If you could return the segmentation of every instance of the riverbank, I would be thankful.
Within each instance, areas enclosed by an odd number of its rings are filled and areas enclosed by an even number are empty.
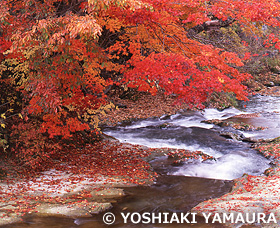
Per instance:
[[[7,170],[4,174],[0,183],[1,196],[0,197],[0,225],[8,224],[22,221],[22,217],[26,215],[35,214],[41,216],[59,216],[80,217],[87,217],[99,213],[112,207],[112,202],[115,202],[116,198],[123,196],[122,186],[149,185],[153,184],[157,174],[152,169],[148,162],[142,159],[151,160],[154,156],[166,155],[175,149],[150,149],[146,147],[127,144],[122,144],[113,138],[103,135],[102,140],[76,147],[65,145],[60,152],[60,160],[54,163],[52,169],[39,173],[24,173],[19,176],[15,169],[18,170],[18,167],[14,167],[14,164],[6,165]],[[162,95],[152,96],[147,94],[143,97],[139,97],[137,102],[130,100],[122,100],[118,98],[113,98],[112,101],[122,107],[111,111],[103,120],[102,124],[112,125],[129,120],[147,118],[153,116],[171,115],[182,109],[187,108],[187,105],[174,105],[175,98]]]
[[[125,196],[122,187],[127,187],[139,185],[152,185],[157,176],[148,162],[159,156],[170,156],[170,159],[175,162],[180,162],[184,159],[199,158],[208,159],[210,157],[202,153],[192,152],[184,150],[180,150],[164,148],[150,148],[143,146],[120,143],[119,141],[107,136],[103,136],[103,140],[92,144],[87,144],[84,149],[73,151],[68,156],[72,158],[66,162],[54,164],[53,168],[44,172],[38,173],[34,176],[30,177],[22,177],[9,176],[2,180],[0,184],[1,193],[0,200],[0,225],[4,225],[12,223],[20,223],[26,215],[66,217],[72,218],[91,217],[111,208],[118,198]]]
[[[19,179],[12,177],[8,177],[2,181],[0,186],[2,194],[0,199],[1,225],[17,222],[20,222],[23,216],[33,214],[41,216],[65,216],[73,218],[90,216],[99,213],[112,207],[112,203],[116,202],[117,198],[124,196],[121,186],[134,186],[139,184],[146,185],[150,185],[154,183],[156,175],[147,161],[151,161],[154,157],[171,154],[175,155],[175,161],[180,163],[182,159],[203,157],[204,154],[197,155],[196,153],[184,150],[180,150],[178,154],[176,149],[151,149],[147,147],[137,145],[123,144],[112,138],[106,136],[102,141],[76,148],[76,150],[64,148],[63,152],[67,158],[64,162],[58,161],[51,170],[38,174],[32,178]],[[104,122],[114,124],[125,121],[130,121],[134,119],[140,119],[154,116],[171,115],[187,107],[183,105],[172,106],[175,98],[160,96],[154,97],[139,98],[137,102],[125,101],[116,100],[120,106],[118,110],[113,111]],[[131,112],[125,113],[131,109]]]
[[[123,196],[123,191],[118,187],[127,186],[134,186],[138,184],[150,184],[154,182],[155,175],[148,163],[142,160],[141,158],[149,155],[142,148],[121,144],[115,140],[108,138],[94,144],[88,144],[82,149],[78,149],[67,154],[71,159],[62,163],[54,164],[53,169],[27,177],[23,175],[21,177],[9,176],[2,180],[0,184],[1,191],[0,202],[0,208],[1,214],[0,225],[2,225],[21,221],[22,216],[33,213],[42,216],[90,217],[94,214],[99,213],[112,207],[111,203],[117,198]]]

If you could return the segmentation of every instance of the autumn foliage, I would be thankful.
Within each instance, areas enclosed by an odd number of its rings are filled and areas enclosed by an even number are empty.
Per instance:
[[[239,1],[225,0],[203,1],[193,0],[189,1],[181,0],[176,1],[158,0],[47,0],[2,0],[0,7],[0,62],[1,80],[7,80],[22,96],[20,113],[26,121],[34,117],[40,124],[36,131],[43,136],[68,138],[78,131],[98,129],[98,116],[114,106],[108,102],[106,94],[113,84],[122,87],[129,87],[154,94],[161,90],[168,95],[175,95],[179,101],[188,103],[190,107],[202,107],[208,96],[215,92],[223,92],[232,93],[238,99],[246,99],[246,88],[242,83],[251,76],[239,70],[250,57],[250,54],[242,55],[227,51],[196,39],[196,34],[190,33],[197,26],[212,20],[217,20],[221,24],[230,19],[230,25],[238,25],[246,36],[257,34],[267,40],[264,46],[280,49],[279,37],[264,32],[263,28],[275,27],[279,26],[280,3],[275,0]],[[18,125],[18,130],[25,126]]]

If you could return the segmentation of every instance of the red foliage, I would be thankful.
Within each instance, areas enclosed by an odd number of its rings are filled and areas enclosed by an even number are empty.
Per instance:
[[[112,84],[112,80],[105,80],[102,76],[102,71],[114,72],[118,77],[111,77],[119,84],[155,94],[159,90],[164,90],[166,94],[176,94],[179,101],[187,102],[192,106],[202,107],[203,103],[210,94],[222,91],[234,93],[238,99],[246,99],[247,94],[242,82],[248,79],[250,75],[239,73],[238,69],[243,63],[235,53],[231,53],[201,43],[188,38],[186,31],[193,26],[209,20],[205,15],[212,15],[223,20],[233,18],[252,31],[255,22],[278,25],[279,2],[275,1],[258,1],[253,3],[246,1],[216,1],[203,4],[198,0],[186,1],[180,0],[175,3],[165,0],[135,0],[83,1],[74,6],[71,1],[61,0],[59,5],[56,0],[46,1],[33,0],[26,4],[20,1],[5,0],[0,8],[0,16],[2,28],[2,36],[0,42],[2,61],[4,56],[15,81],[21,89],[27,100],[26,113],[43,117],[45,122],[42,126],[44,132],[48,132],[50,136],[59,135],[69,137],[71,132],[88,129],[89,125],[82,117],[90,110],[97,110],[105,104],[104,89]],[[60,111],[71,113],[72,127],[68,126],[66,115]],[[278,47],[278,39],[272,35],[269,38],[269,43],[274,43]],[[67,129],[64,135],[61,128],[56,126],[63,126]],[[101,32],[110,31],[109,37]],[[249,53],[243,58],[248,61]]]

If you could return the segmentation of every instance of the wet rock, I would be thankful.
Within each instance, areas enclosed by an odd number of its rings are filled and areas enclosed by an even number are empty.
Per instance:
[[[164,123],[155,127],[161,129],[170,127],[175,126],[173,124],[169,123]]]
[[[100,198],[100,197],[108,199],[121,197],[125,195],[124,191],[122,190],[124,189],[116,188],[105,188],[107,189],[99,190],[95,190],[91,191],[91,193],[89,194],[91,194],[93,198]]]
[[[242,141],[251,143],[255,143],[256,144],[251,147],[253,148],[257,146],[257,144],[265,143],[268,143],[273,142],[274,139],[270,138],[266,139],[258,139],[251,137],[245,137],[247,138],[243,138]]]
[[[200,159],[200,157],[203,161],[210,160],[215,160],[215,158],[211,156],[200,151],[179,150],[174,149],[176,150],[170,150],[168,154],[168,159],[172,160],[172,165],[175,166],[182,166],[186,161],[196,159]]]
[[[203,123],[214,124],[221,127],[227,127],[232,128],[237,130],[248,131],[258,131],[266,129],[265,127],[256,127],[252,125],[241,122],[231,121],[225,120],[214,119],[210,120],[206,120],[201,122]],[[253,114],[244,114],[233,116],[238,118],[240,117],[243,118],[247,118],[258,117],[259,115],[259,113],[255,113]]]
[[[212,119],[210,120],[205,120],[201,121],[201,123],[212,124],[214,124],[220,126],[220,127],[227,126],[223,120],[216,119]]]
[[[94,203],[94,207],[88,208],[89,213],[92,214],[98,214],[103,212],[112,208],[112,204],[110,203]]]
[[[158,119],[163,120],[170,120],[171,116],[172,115],[168,115],[166,114],[162,116]]]
[[[51,204],[49,203],[43,204],[39,206],[34,210],[38,212],[36,213],[41,216],[58,216],[79,217],[91,217],[93,213],[94,214],[97,214],[109,209],[112,207],[111,203],[101,203],[93,202],[87,203],[89,202],[86,202],[82,203],[77,203],[64,205],[62,204]]]
[[[231,132],[220,132],[220,135],[226,138],[232,139],[236,141],[240,141],[243,140],[244,136],[242,134],[238,134]]]
[[[247,137],[241,140],[244,142],[254,143],[258,143],[259,141],[260,140],[252,137]]]
[[[254,118],[259,117],[262,115],[259,113],[245,113],[247,114],[242,113],[244,114],[235,115],[234,118]]]

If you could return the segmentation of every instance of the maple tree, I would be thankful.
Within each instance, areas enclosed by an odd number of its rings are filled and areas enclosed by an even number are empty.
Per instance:
[[[203,108],[203,103],[213,92],[223,92],[232,93],[238,99],[246,99],[246,88],[242,83],[251,76],[239,70],[251,57],[250,53],[239,55],[203,42],[196,38],[197,33],[210,30],[213,22],[217,28],[237,24],[244,34],[251,35],[257,34],[266,40],[264,46],[280,49],[280,44],[278,36],[264,31],[264,27],[279,27],[280,2],[273,0],[241,1],[223,0],[204,1],[194,0],[189,1],[179,0],[175,1],[159,0],[47,0],[2,0],[0,8],[0,62],[1,82],[4,80],[13,86],[22,96],[20,112],[27,122],[29,117],[42,121],[37,131],[52,138],[58,136],[69,139],[75,131],[94,130],[98,128],[98,113],[103,114],[114,106],[106,101],[106,93],[112,85],[134,88],[153,94],[163,90],[166,95],[175,94],[178,101],[185,102],[192,107]],[[25,129],[24,125],[19,125]]]

